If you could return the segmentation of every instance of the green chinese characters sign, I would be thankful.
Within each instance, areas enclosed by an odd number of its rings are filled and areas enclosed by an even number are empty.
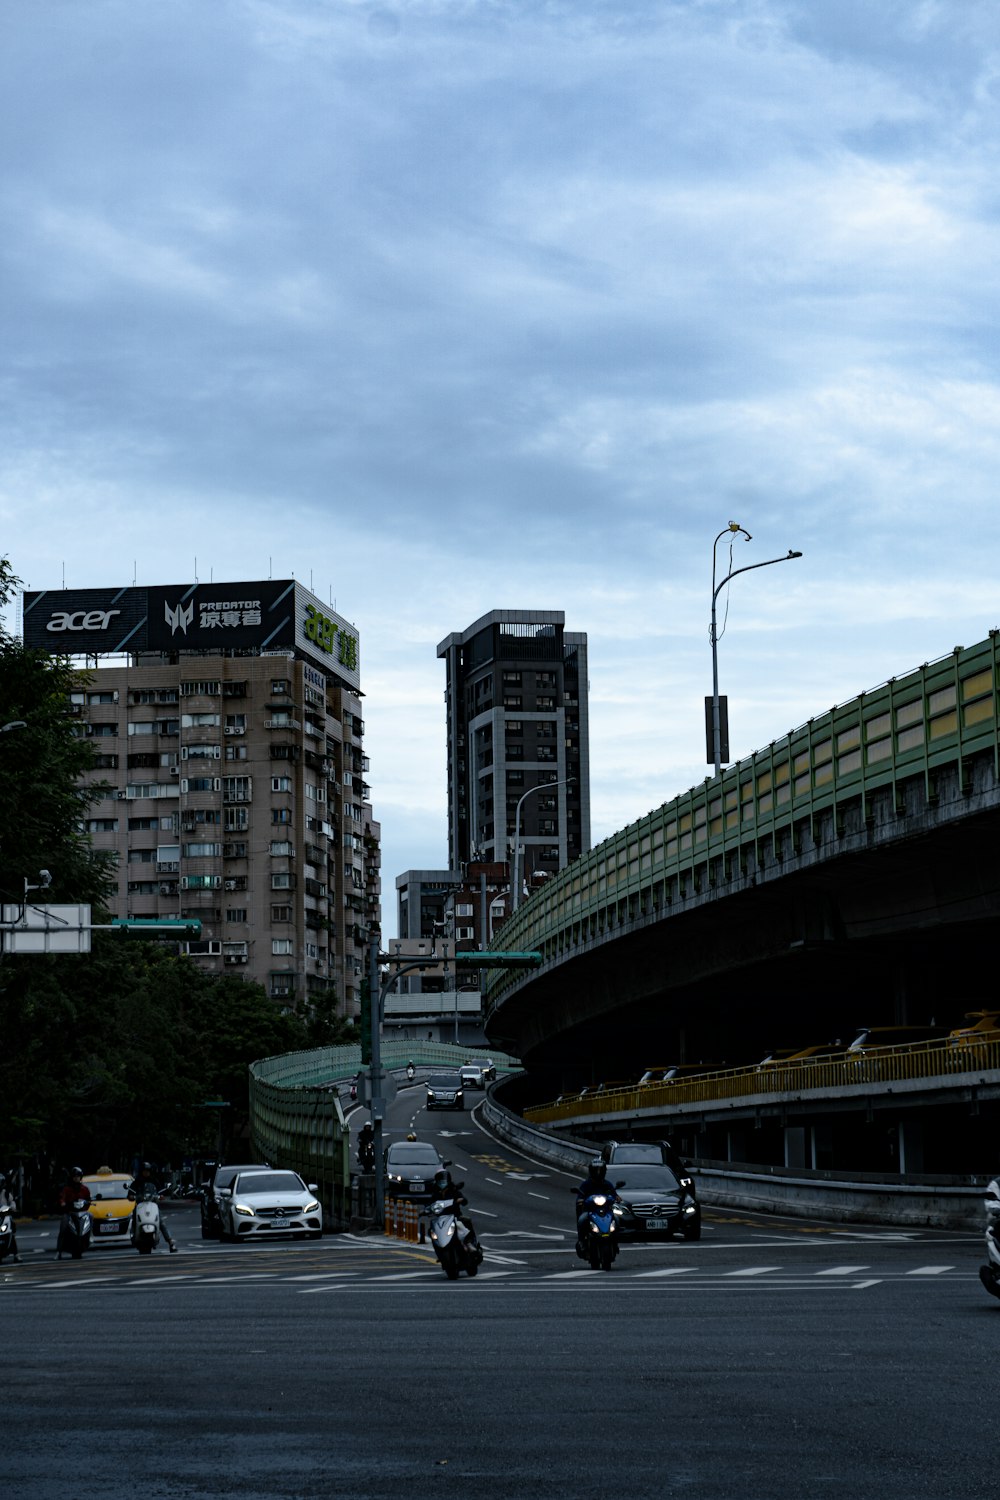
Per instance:
[[[350,673],[358,670],[358,639],[313,606],[307,603],[303,628],[305,636],[326,654],[331,655]]]

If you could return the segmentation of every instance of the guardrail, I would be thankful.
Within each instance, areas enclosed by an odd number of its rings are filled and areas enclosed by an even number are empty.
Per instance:
[[[909,1175],[906,1180],[856,1172],[851,1173],[690,1159],[700,1198],[709,1207],[739,1209],[844,1222],[981,1230],[984,1222],[983,1202],[988,1176],[945,1177]],[[494,1135],[534,1160],[582,1177],[597,1148],[594,1142],[586,1143],[550,1133],[528,1122],[499,1103],[492,1085],[482,1108],[482,1121]]]
[[[709,1072],[671,1082],[589,1092],[526,1108],[524,1120],[536,1124],[653,1110],[672,1110],[688,1105],[784,1094],[819,1093],[856,1086],[961,1076],[1000,1069],[1000,1042],[967,1039],[918,1043],[865,1053],[840,1053],[817,1060],[786,1061]]]

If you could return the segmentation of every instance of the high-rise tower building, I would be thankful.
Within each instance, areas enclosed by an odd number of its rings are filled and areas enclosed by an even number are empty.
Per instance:
[[[333,991],[341,1015],[359,1017],[368,932],[380,923],[380,829],[373,819],[364,750],[358,636],[354,628],[296,581],[267,581],[25,593],[24,643],[88,661],[69,709],[95,750],[95,770],[88,779],[102,784],[103,798],[88,809],[86,827],[95,847],[117,852],[120,884],[110,904],[115,917],[198,919],[202,938],[182,945],[201,967],[255,978],[281,1004],[301,1008]]]
[[[587,636],[565,630],[563,611],[493,610],[460,633],[451,634],[436,648],[446,667],[449,864],[456,871],[474,860],[501,862],[512,858],[516,830],[520,833],[522,882],[530,889],[590,848]]]

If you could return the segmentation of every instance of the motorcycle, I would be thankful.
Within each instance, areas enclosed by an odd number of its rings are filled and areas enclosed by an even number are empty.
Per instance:
[[[9,1255],[13,1253],[15,1243],[15,1230],[13,1209],[0,1207],[0,1264]]]
[[[458,1219],[458,1206],[454,1198],[436,1200],[429,1204],[425,1214],[429,1221],[428,1230],[431,1242],[438,1260],[450,1280],[457,1279],[463,1269],[469,1277],[475,1277],[483,1258],[482,1248],[472,1240],[470,1229]],[[456,1185],[456,1191],[460,1190],[462,1183]]]
[[[987,1263],[979,1268],[979,1277],[986,1291],[1000,1300],[1000,1177],[990,1182],[986,1192],[985,1207],[987,1221],[985,1234],[987,1257]]]
[[[142,1254],[150,1254],[159,1243],[160,1235],[160,1215],[156,1191],[150,1191],[141,1200],[136,1202],[130,1221],[130,1243]]]
[[[81,1198],[73,1200],[69,1208],[65,1211],[60,1224],[57,1239],[57,1257],[60,1261],[66,1253],[75,1259],[79,1259],[91,1243],[92,1222],[88,1209],[88,1200]]]
[[[413,1062],[409,1062],[406,1067],[406,1075],[407,1081],[412,1082],[415,1075],[415,1070]]]
[[[350,1100],[353,1102],[357,1100],[358,1094],[357,1081],[352,1081],[350,1085],[349,1094]]]
[[[619,1245],[613,1199],[602,1192],[593,1192],[582,1201],[580,1212],[585,1218],[578,1237],[576,1251],[580,1258],[588,1261],[592,1269],[609,1271],[618,1253]]]

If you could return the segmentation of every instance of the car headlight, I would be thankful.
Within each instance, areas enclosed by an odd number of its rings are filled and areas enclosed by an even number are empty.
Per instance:
[[[684,1215],[694,1214],[696,1211],[696,1206],[691,1203],[686,1203],[683,1208]]]
[[[612,1212],[616,1218],[620,1218],[624,1216],[625,1210],[622,1205],[616,1204],[613,1208]]]
[[[388,1180],[391,1182],[395,1182],[397,1183],[402,1181],[402,1177],[401,1174],[395,1174],[390,1172],[388,1175]]]
[[[313,1213],[320,1210],[320,1205],[317,1201],[311,1200],[304,1207],[303,1212],[308,1213]]]
[[[242,1204],[234,1204],[234,1211],[241,1215],[253,1217],[254,1216],[254,1212],[253,1208]]]

